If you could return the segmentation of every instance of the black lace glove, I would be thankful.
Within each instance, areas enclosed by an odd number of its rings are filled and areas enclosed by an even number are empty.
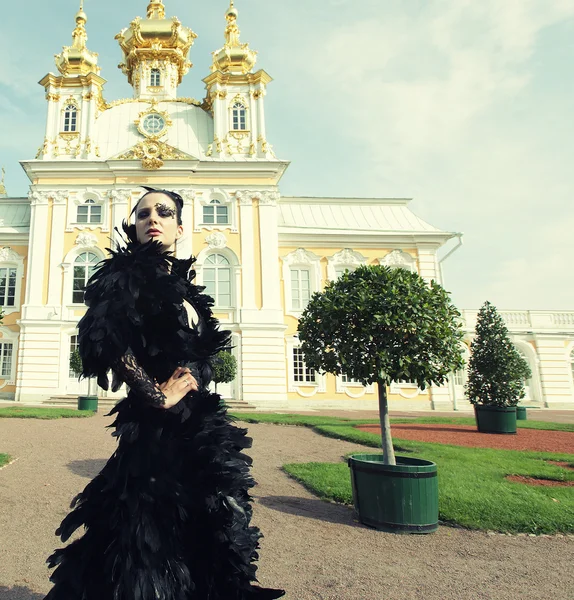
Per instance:
[[[165,405],[166,397],[160,389],[158,385],[152,380],[138,363],[135,356],[128,347],[127,352],[119,359],[113,362],[112,367],[115,375],[129,386],[129,388],[145,399],[150,405],[157,407],[162,407]],[[114,383],[112,389],[120,387]]]

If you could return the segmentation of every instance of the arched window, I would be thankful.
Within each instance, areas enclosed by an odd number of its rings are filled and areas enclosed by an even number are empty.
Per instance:
[[[220,202],[219,200],[213,199],[208,205],[203,206],[203,224],[228,224],[229,220],[228,207]]]
[[[78,335],[73,335],[70,337],[69,360],[70,364],[73,353],[79,348]],[[77,376],[69,365],[69,377],[77,380]]]
[[[161,74],[159,69],[155,68],[152,68],[150,74],[150,86],[160,86],[161,84]]]
[[[228,308],[232,306],[231,273],[231,266],[229,260],[224,256],[220,254],[212,254],[206,258],[203,268],[203,284],[206,286],[205,293],[214,298],[216,308]]]
[[[72,302],[75,304],[82,304],[84,301],[84,289],[89,279],[93,273],[99,260],[98,256],[92,252],[82,252],[75,260],[73,268],[73,287]]]
[[[65,107],[64,114],[64,121],[63,132],[77,132],[77,108],[74,104],[70,103]]]
[[[77,224],[96,224],[101,223],[102,217],[102,206],[98,204],[92,199],[87,199],[84,204],[78,206],[77,215]]]
[[[232,110],[232,130],[239,131],[246,131],[246,109],[243,103],[237,100],[233,105]]]

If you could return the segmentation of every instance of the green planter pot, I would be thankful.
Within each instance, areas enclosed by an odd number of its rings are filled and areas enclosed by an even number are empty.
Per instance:
[[[515,406],[511,407],[488,406],[476,404],[474,408],[478,431],[484,433],[512,434],[516,434],[516,423],[517,415]]]
[[[517,420],[527,420],[527,414],[526,407],[524,406],[517,406],[516,409],[516,416]]]
[[[97,412],[98,406],[98,396],[78,396],[78,410],[87,410]]]
[[[430,461],[408,457],[396,456],[397,466],[383,465],[383,454],[355,454],[348,459],[351,475],[354,505],[360,521],[365,524],[380,530],[401,533],[430,533],[438,530],[438,481],[436,464]]]

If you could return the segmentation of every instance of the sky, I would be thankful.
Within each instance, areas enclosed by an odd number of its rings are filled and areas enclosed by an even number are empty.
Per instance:
[[[266,97],[267,137],[279,158],[292,161],[280,185],[283,196],[410,197],[413,212],[441,230],[463,233],[463,244],[443,262],[444,284],[460,309],[476,309],[488,300],[502,310],[574,310],[574,117],[574,0],[288,0],[235,0],[242,40],[259,52],[256,68],[264,68],[273,78]],[[39,80],[48,72],[57,72],[52,56],[70,43],[80,0],[29,0],[4,6],[0,34],[0,165],[6,166],[6,186],[10,196],[26,196],[29,182],[17,161],[34,157],[43,140],[47,104]],[[85,0],[89,49],[98,52],[107,101],[131,96],[132,89],[117,66],[123,57],[114,36],[136,16],[145,17],[148,0]],[[180,86],[179,96],[202,98],[212,52],[222,46],[228,0],[164,0],[168,16],[176,16],[199,35],[189,55],[194,65]],[[438,252],[442,258],[455,244],[454,239]]]

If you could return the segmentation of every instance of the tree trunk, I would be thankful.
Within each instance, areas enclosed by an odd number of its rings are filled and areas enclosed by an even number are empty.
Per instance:
[[[379,403],[379,411],[382,439],[382,447],[384,455],[384,459],[383,463],[386,465],[396,465],[396,461],[392,441],[389,416],[388,412],[387,389],[386,383],[381,379],[377,380]]]

